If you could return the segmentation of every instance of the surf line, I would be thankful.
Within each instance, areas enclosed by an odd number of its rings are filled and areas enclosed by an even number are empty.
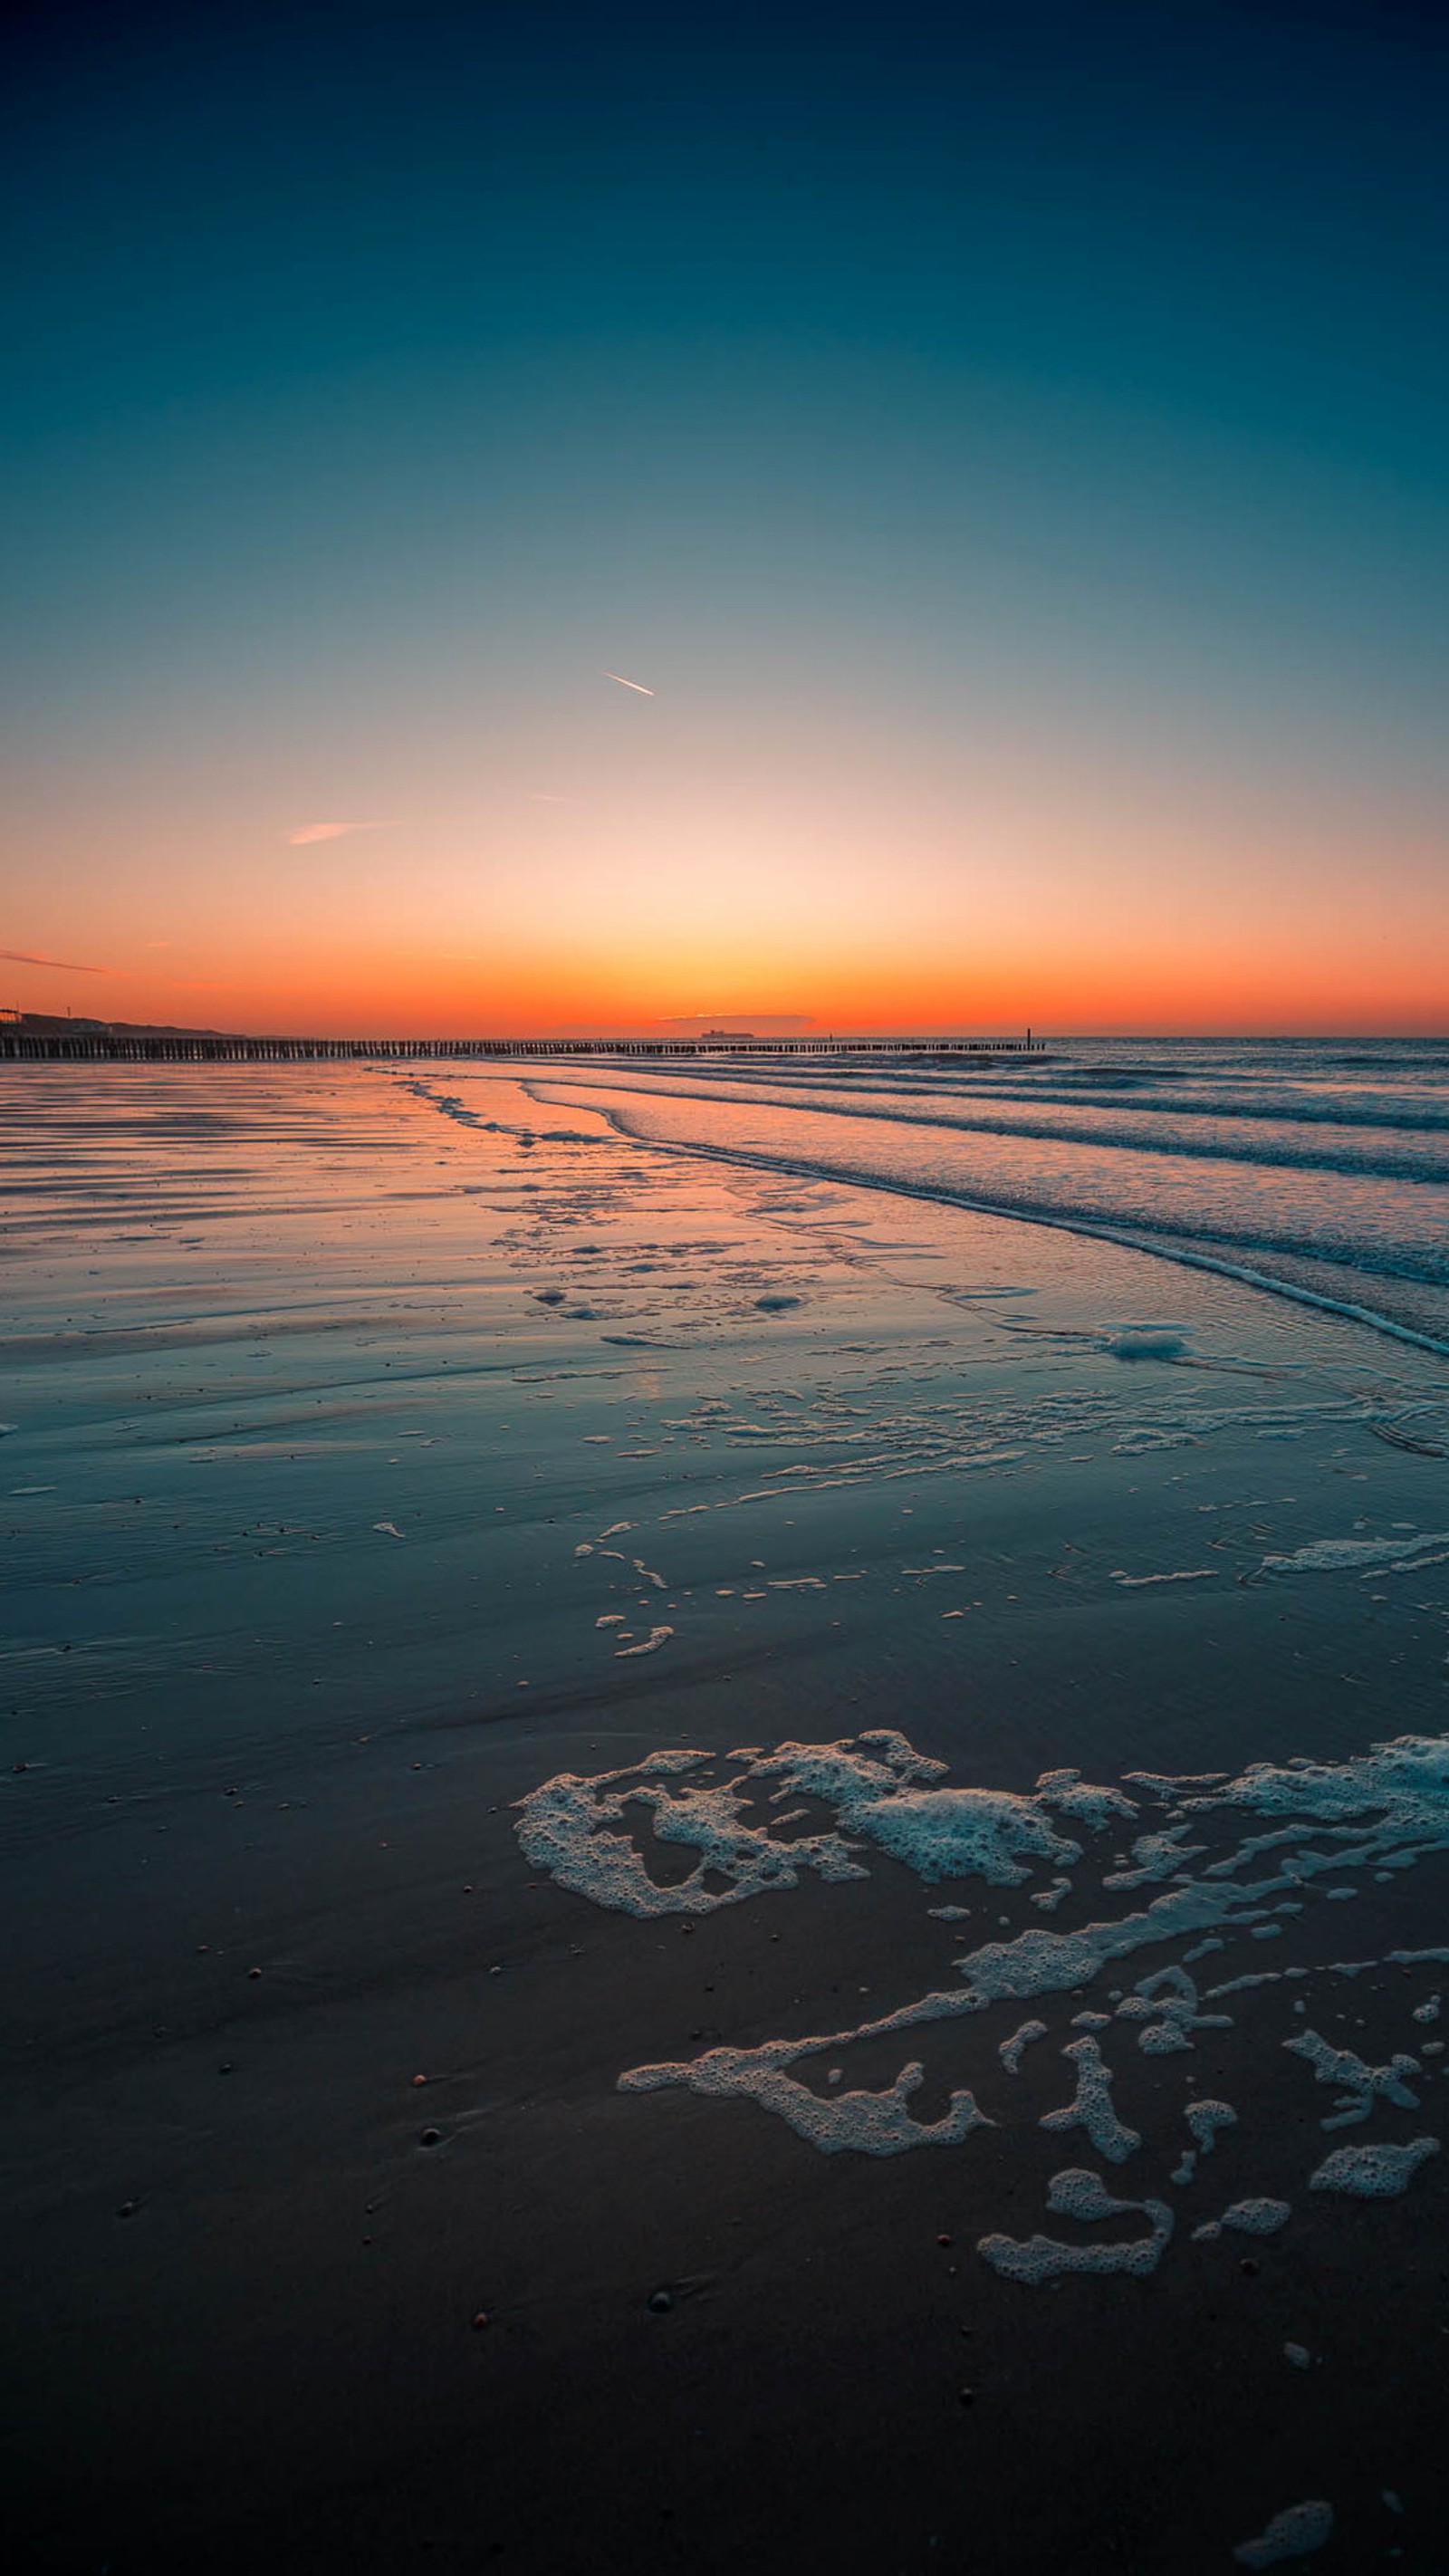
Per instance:
[[[1328,1145],[1299,1152],[1239,1151],[1178,1134],[1168,1136],[1124,1125],[1114,1132],[1085,1131],[1062,1120],[1043,1117],[988,1118],[942,1114],[928,1105],[938,1094],[915,1092],[900,1095],[911,1104],[908,1113],[865,1106],[853,1093],[845,1092],[800,1103],[787,1099],[769,1100],[768,1105],[821,1117],[841,1117],[890,1128],[915,1128],[993,1139],[1056,1142],[1103,1152],[1161,1153],[1208,1164],[1250,1161],[1255,1169],[1306,1173],[1325,1171],[1351,1178],[1442,1182],[1449,1179],[1449,1167],[1418,1164],[1401,1155],[1397,1160],[1334,1153]],[[788,1086],[791,1072],[772,1065],[765,1069],[749,1066],[743,1085],[731,1067],[706,1076],[709,1087],[671,1085],[668,1095],[712,1103],[729,1100],[769,1084],[778,1092]],[[642,1078],[613,1086],[645,1098],[659,1097],[659,1089]],[[1162,1116],[1210,1115],[1215,1113],[1163,1110]],[[994,1093],[992,1100],[1029,1097]],[[876,1079],[877,1090],[889,1079],[889,1071]],[[627,1067],[608,1067],[608,1072],[633,1071]]]
[[[1185,1248],[1169,1246],[1084,1219],[1022,1208],[949,1189],[876,1176],[787,1156],[765,1156],[705,1143],[683,1143],[640,1137],[626,1125],[622,1113],[606,1106],[599,1110],[621,1141],[640,1150],[684,1159],[701,1158],[756,1171],[867,1189],[1070,1233],[1249,1285],[1275,1296],[1355,1323],[1441,1358],[1449,1358],[1449,1344],[1346,1300],[1338,1300],[1237,1264]],[[541,1095],[526,1081],[519,1085],[543,1107]]]

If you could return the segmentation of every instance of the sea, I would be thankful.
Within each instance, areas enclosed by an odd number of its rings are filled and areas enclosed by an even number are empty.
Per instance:
[[[990,1211],[1109,1240],[1369,1322],[1388,1334],[1449,1354],[1449,1040],[1077,1039],[1051,1043],[1040,1053],[961,1060],[848,1058],[803,1064],[747,1057],[592,1071],[585,1080],[529,1079],[539,1101],[601,1107],[621,1134],[784,1173],[824,1177]]]

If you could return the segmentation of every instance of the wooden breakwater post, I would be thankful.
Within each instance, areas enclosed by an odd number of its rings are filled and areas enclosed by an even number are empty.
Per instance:
[[[0,1061],[75,1064],[102,1062],[165,1063],[414,1062],[542,1060],[593,1060],[642,1064],[721,1058],[787,1060],[928,1058],[951,1062],[1046,1054],[1047,1041],[1029,1036],[1019,1040],[782,1038],[777,1039],[501,1038],[384,1038],[260,1036],[83,1029],[34,1031],[0,1022]]]

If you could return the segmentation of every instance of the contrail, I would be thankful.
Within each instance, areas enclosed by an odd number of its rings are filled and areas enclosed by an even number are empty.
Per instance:
[[[604,670],[603,675],[630,689],[652,697],[656,692],[617,673]]]
[[[0,960],[87,974],[105,975],[111,971],[87,964],[59,960],[49,957],[0,949]]]

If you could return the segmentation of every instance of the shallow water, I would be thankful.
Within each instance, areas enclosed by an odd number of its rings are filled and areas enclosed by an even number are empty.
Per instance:
[[[764,2562],[803,2534],[838,2566],[1111,2568],[1124,2527],[1144,2576],[1206,2572],[1306,2499],[1332,2499],[1352,2564],[1380,2555],[1383,2486],[1405,2494],[1410,2545],[1434,2528],[1443,2317],[1422,2244],[1444,2206],[1438,1988],[1445,1885],[1439,1789],[1384,1818],[1348,1812],[1373,1743],[1445,1729],[1449,1575],[1449,1366],[1434,1352],[1211,1271],[954,1203],[937,1182],[824,1168],[840,1111],[470,1070],[19,1068],[0,1087],[8,1177],[0,1811],[13,1895],[6,2151],[17,2192],[13,2477],[43,2566],[357,2567],[475,2563],[480,2534],[525,2566],[677,2563],[637,2533],[638,2494],[663,2495],[700,2567]],[[969,2333],[989,2427],[962,2486],[958,2387]],[[823,2448],[816,2376],[826,2346],[842,2356]],[[717,1121],[699,1155],[671,1131]]]
[[[1209,1262],[1365,1312],[1449,1349],[1449,1047],[1431,1042],[1079,1041],[1053,1045],[1046,1055],[960,1069],[919,1063],[886,1072],[864,1061],[782,1077],[780,1067],[739,1060],[718,1066],[623,1070],[538,1086],[540,1099],[604,1103],[625,1133],[710,1147],[762,1164],[918,1191],[1131,1241],[1162,1256]]]

